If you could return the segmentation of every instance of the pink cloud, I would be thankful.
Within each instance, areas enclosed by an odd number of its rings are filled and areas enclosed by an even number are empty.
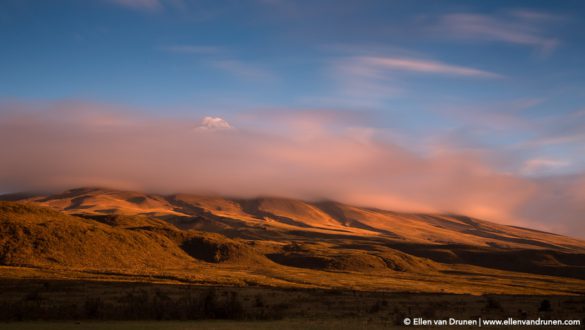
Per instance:
[[[373,128],[356,125],[349,116],[340,121],[317,112],[302,113],[296,119],[292,111],[285,114],[287,119],[252,114],[244,121],[228,118],[233,129],[195,130],[201,120],[151,118],[145,115],[133,114],[119,108],[72,103],[51,107],[47,110],[29,109],[21,104],[15,112],[10,105],[0,109],[0,148],[3,152],[0,162],[0,189],[4,192],[41,189],[58,190],[82,186],[101,186],[166,193],[185,192],[247,197],[265,195],[307,199],[332,199],[344,202],[401,211],[442,212],[456,212],[511,224],[528,226],[585,236],[585,230],[582,226],[584,174],[573,180],[539,180],[506,173],[493,166],[483,153],[460,150],[443,145],[440,150],[421,154],[399,146]],[[210,117],[212,122],[228,122],[222,118]]]

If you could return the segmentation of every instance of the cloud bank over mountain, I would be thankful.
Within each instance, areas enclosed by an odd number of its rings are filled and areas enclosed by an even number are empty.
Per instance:
[[[58,190],[83,186],[98,186],[165,193],[183,192],[247,197],[274,196],[308,199],[332,199],[349,203],[401,211],[430,212],[455,212],[506,223],[554,231],[584,237],[585,233],[582,217],[585,212],[585,175],[546,177],[532,177],[498,168],[493,160],[497,155],[442,145],[440,149],[423,152],[399,144],[386,134],[342,114],[338,116],[331,112],[305,111],[266,115],[258,113],[228,120],[212,116],[195,119],[151,117],[129,111],[88,104],[57,104],[48,109],[25,105],[2,105],[0,112],[0,191],[7,192],[34,190]]]

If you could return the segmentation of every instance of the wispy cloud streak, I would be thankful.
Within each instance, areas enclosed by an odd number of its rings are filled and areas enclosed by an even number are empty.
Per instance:
[[[515,11],[505,15],[495,16],[471,13],[457,13],[445,15],[439,18],[437,24],[431,27],[432,30],[443,37],[464,39],[474,41],[494,41],[535,47],[545,53],[549,53],[557,47],[559,42],[556,38],[545,36],[542,28],[556,18],[546,14],[524,11]]]
[[[431,74],[437,74],[461,76],[488,78],[493,78],[500,77],[500,75],[494,73],[472,68],[462,66],[452,65],[436,61],[405,58],[381,57],[362,57],[357,59],[364,66],[369,66],[375,69],[390,70],[397,70]]]
[[[504,77],[500,74],[476,68],[451,64],[439,61],[414,57],[382,56],[368,55],[370,56],[350,56],[337,59],[331,61],[331,70],[333,81],[338,85],[339,95],[334,96],[333,100],[338,99],[339,103],[356,106],[377,106],[383,101],[404,93],[404,82],[414,75],[422,75],[443,78],[491,79]]]

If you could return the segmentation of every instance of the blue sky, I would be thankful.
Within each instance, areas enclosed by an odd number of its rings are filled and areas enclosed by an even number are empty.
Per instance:
[[[9,1],[0,3],[0,39],[4,45],[0,59],[0,97],[5,99],[36,100],[80,99],[153,108],[173,108],[188,112],[193,108],[227,111],[258,107],[369,109],[379,113],[382,125],[391,121],[393,116],[408,117],[413,126],[435,120],[433,106],[458,107],[465,105],[501,108],[502,103],[541,100],[527,111],[533,117],[578,111],[583,108],[585,80],[583,65],[585,43],[583,15],[585,6],[581,1],[491,1],[487,2],[451,1],[291,1],[269,0],[245,1],[128,0],[80,1]],[[402,70],[380,70],[378,79],[342,71],[345,65],[365,69],[359,58],[363,56],[401,58],[435,62],[485,71],[502,77],[492,78]]]
[[[51,108],[75,104],[83,108],[127,109],[150,116],[181,118],[197,121],[205,116],[220,117],[232,126],[249,129],[271,125],[275,115],[306,117],[319,113],[317,121],[329,116],[342,118],[344,128],[366,128],[379,138],[427,158],[443,152],[465,152],[479,155],[485,165],[501,174],[532,180],[569,180],[585,177],[585,1],[304,1],[260,0],[238,1],[140,0],[52,1],[5,0],[0,2],[0,102],[3,112],[17,112],[22,108]]]
[[[398,1],[285,1],[276,0],[238,1],[109,0],[88,2],[72,1],[2,1],[0,14],[1,38],[4,45],[1,60],[1,96],[5,98],[32,99],[86,99],[151,107],[259,107],[345,107],[353,109],[368,108],[383,111],[415,111],[442,102],[446,103],[469,102],[484,104],[496,100],[545,99],[535,113],[576,111],[583,105],[585,78],[581,69],[585,55],[582,16],[585,5],[578,1],[549,2],[521,1],[458,2]],[[485,79],[408,71],[383,73],[395,81],[387,83],[389,91],[347,95],[336,74],[336,63],[359,56],[396,57],[439,62],[449,65],[467,67],[502,75],[501,79]]]
[[[370,124],[419,141],[461,134],[481,145],[509,148],[542,140],[566,141],[527,152],[527,157],[539,157],[549,163],[542,171],[565,173],[583,168],[583,116],[577,115],[585,109],[585,22],[582,18],[585,6],[581,1],[495,1],[481,2],[459,1],[298,1],[265,0],[233,1],[142,0],[64,1],[8,1],[0,3],[0,39],[4,46],[0,56],[0,99],[12,101],[78,100],[131,106],[155,113],[198,114],[202,112],[224,116],[252,109],[337,109],[362,112],[372,119]],[[438,72],[424,66],[429,64],[439,65]]]

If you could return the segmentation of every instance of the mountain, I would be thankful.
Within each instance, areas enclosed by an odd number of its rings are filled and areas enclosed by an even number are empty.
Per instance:
[[[68,214],[89,216],[110,215],[140,215],[168,221],[184,229],[200,229],[243,238],[272,238],[276,236],[301,238],[310,235],[317,237],[355,236],[386,240],[394,243],[441,244],[458,244],[482,247],[538,249],[585,252],[585,241],[531,229],[507,226],[459,215],[401,213],[353,206],[332,202],[317,202],[313,203],[297,200],[277,198],[235,199],[181,194],[165,196],[125,191],[91,188],[82,188],[67,191],[61,194],[42,196],[29,196],[14,198],[12,194],[1,197],[6,200],[27,201],[59,210]]]
[[[503,225],[459,215],[402,213],[347,205],[330,201],[312,202],[279,198],[241,199],[181,194],[163,195],[95,188],[79,188],[56,194],[17,194],[0,196],[0,211],[0,270],[27,267],[45,273],[34,276],[48,276],[46,270],[75,277],[109,274],[119,276],[148,276],[162,280],[190,281],[221,284],[326,287],[349,286],[358,289],[377,290],[434,291],[481,293],[583,293],[585,286],[585,241],[535,230]]]

